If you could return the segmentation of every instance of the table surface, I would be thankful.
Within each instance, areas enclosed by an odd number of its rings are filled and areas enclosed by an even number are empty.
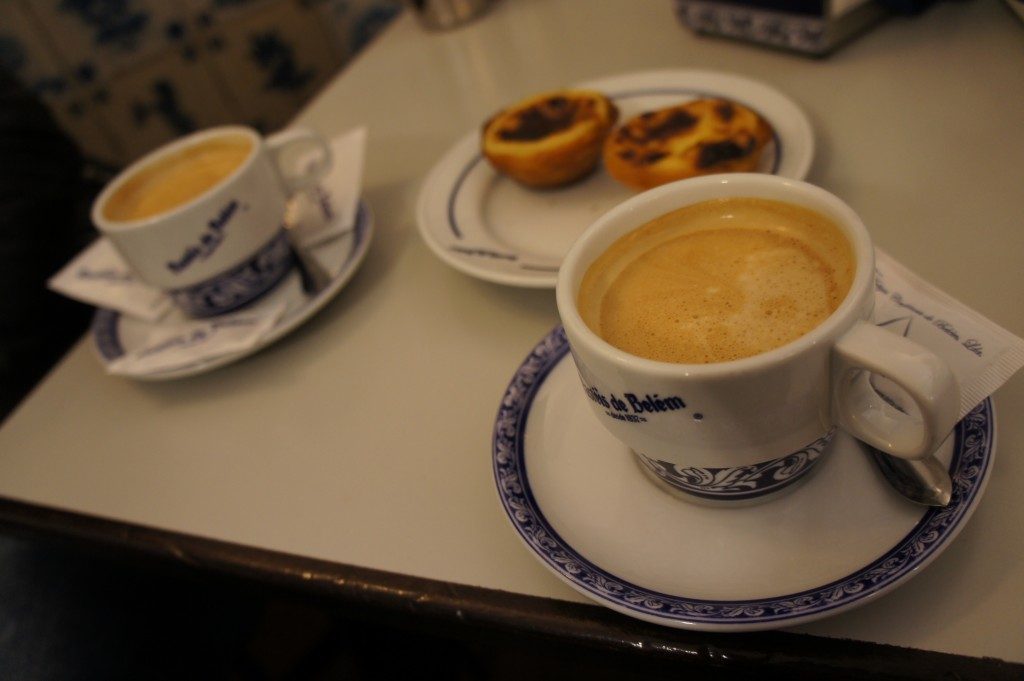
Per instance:
[[[940,3],[916,18],[891,18],[831,56],[820,60],[692,34],[676,22],[670,1],[503,0],[488,16],[458,30],[429,34],[404,14],[320,94],[296,120],[331,134],[362,124],[369,127],[364,196],[377,216],[376,238],[359,273],[334,302],[296,332],[252,357],[205,375],[166,383],[145,383],[104,375],[87,338],[77,345],[0,429],[0,495],[8,500],[337,563],[565,601],[586,601],[524,551],[496,499],[490,457],[492,427],[499,399],[526,352],[558,322],[553,292],[489,284],[457,272],[435,258],[416,232],[415,205],[423,177],[451,145],[500,106],[537,91],[610,74],[659,68],[702,68],[731,72],[766,82],[790,96],[807,112],[816,133],[816,154],[808,180],[842,196],[863,218],[880,247],[941,288],[1016,334],[1024,336],[1024,237],[1018,205],[1024,174],[1024,28],[1001,3]],[[998,440],[994,473],[980,507],[952,546],[921,574],[872,604],[794,630],[814,634],[1024,663],[1024,633],[1018,612],[1024,596],[1024,432],[1024,377],[1016,376],[995,394]]]

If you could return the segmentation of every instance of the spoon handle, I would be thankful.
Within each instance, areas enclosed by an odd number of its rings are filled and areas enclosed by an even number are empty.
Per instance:
[[[907,460],[887,455],[874,448],[867,448],[884,476],[899,493],[912,502],[929,506],[944,507],[950,503],[952,492],[952,481],[948,472],[939,460],[934,455],[921,460]]]

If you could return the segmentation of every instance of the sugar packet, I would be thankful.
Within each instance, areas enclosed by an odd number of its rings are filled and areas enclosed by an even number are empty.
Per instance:
[[[961,388],[960,419],[996,390],[1024,365],[1024,341],[920,278],[881,250],[876,249],[875,302],[873,321],[879,326],[917,342],[947,361]]]

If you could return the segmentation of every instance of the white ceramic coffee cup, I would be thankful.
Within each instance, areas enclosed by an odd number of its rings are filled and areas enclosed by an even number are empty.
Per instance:
[[[761,174],[728,174],[684,180],[641,193],[601,216],[575,243],[561,264],[556,289],[557,306],[586,395],[600,422],[636,454],[645,471],[664,486],[692,500],[735,505],[763,501],[803,479],[825,451],[838,426],[872,446],[894,456],[911,459],[928,457],[952,430],[959,410],[959,388],[947,364],[924,347],[870,324],[874,298],[874,249],[868,232],[854,211],[834,195],[807,183]],[[846,298],[821,325],[784,346],[751,357],[709,364],[673,364],[634,356],[607,343],[585,324],[577,308],[578,289],[589,265],[619,237],[677,208],[711,199],[753,196],[807,207],[831,218],[849,239],[855,258],[855,276]],[[883,376],[898,385],[911,409],[896,409],[871,386],[870,377]]]
[[[99,194],[92,207],[92,221],[100,232],[115,246],[141,280],[167,292],[188,315],[200,318],[223,314],[251,302],[276,285],[293,266],[293,254],[282,225],[288,200],[293,193],[315,184],[332,167],[331,149],[319,134],[309,129],[289,129],[265,138],[248,126],[225,126],[197,132],[155,150],[124,170]],[[180,152],[219,139],[248,139],[250,152],[243,162],[221,181],[190,201],[148,218],[122,221],[109,219],[106,209],[109,201],[124,184],[143,171]],[[301,165],[286,163],[292,156],[311,149],[312,160]]]

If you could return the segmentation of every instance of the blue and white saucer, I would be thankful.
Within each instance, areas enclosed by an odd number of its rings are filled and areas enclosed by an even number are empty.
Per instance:
[[[425,242],[442,261],[471,276],[498,283],[522,287],[553,288],[561,260],[579,234],[597,217],[635,193],[612,179],[602,168],[580,181],[563,188],[542,191],[528,189],[497,173],[481,155],[479,129],[465,134],[430,171],[421,189],[417,210],[418,227]],[[813,130],[805,114],[793,101],[764,83],[724,73],[692,70],[660,70],[614,76],[580,83],[576,86],[604,92],[615,101],[623,121],[642,112],[706,96],[727,97],[759,112],[771,123],[776,134],[766,148],[758,171],[802,180],[809,170],[814,152]]]
[[[303,289],[301,274],[296,268],[252,305],[273,308],[283,302],[284,312],[270,330],[252,347],[244,351],[198,359],[193,363],[167,371],[133,375],[135,379],[156,381],[175,379],[200,374],[249,356],[291,332],[314,315],[345,287],[364,260],[373,237],[374,229],[373,216],[367,204],[361,201],[357,210],[355,224],[352,229],[314,248],[312,253],[329,271],[338,271],[328,285],[314,295],[307,295]],[[181,321],[185,319],[180,311],[174,310],[164,319],[157,322],[149,322],[108,309],[99,309],[94,316],[91,331],[95,347],[102,362],[106,365],[143,344],[153,325]]]
[[[710,508],[682,501],[651,484],[629,450],[601,427],[584,396],[560,326],[543,339],[518,369],[501,402],[493,437],[493,464],[499,498],[519,537],[538,560],[577,591],[609,608],[640,619],[672,627],[700,630],[739,631],[787,627],[827,617],[871,602],[905,582],[942,553],[962,529],[981,499],[994,456],[995,424],[991,400],[986,400],[960,422],[938,454],[953,475],[953,499],[947,508],[927,508],[909,503],[892,490],[858,442],[840,432],[826,459],[800,489],[756,507],[728,509]]]

